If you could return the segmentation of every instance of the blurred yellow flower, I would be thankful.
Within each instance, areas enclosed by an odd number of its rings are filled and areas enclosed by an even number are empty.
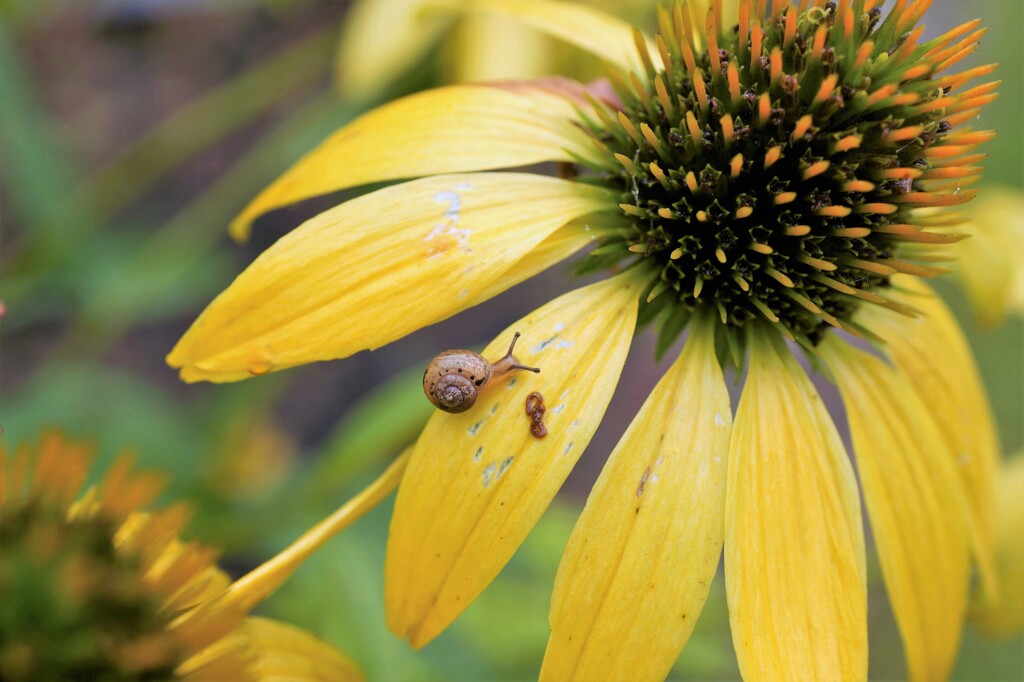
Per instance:
[[[599,74],[599,61],[576,52],[561,50],[558,43],[542,33],[493,13],[466,11],[474,9],[474,2],[427,0],[354,0],[343,25],[337,58],[336,75],[339,90],[346,99],[361,102],[374,102],[395,82],[431,53],[441,51],[445,57],[444,67],[450,82],[466,82],[536,77],[551,72],[552,63],[559,58],[564,68],[559,70],[580,79]],[[579,10],[601,9],[644,25],[653,19],[656,0],[588,0],[569,4],[580,5]]]
[[[997,600],[978,599],[971,609],[971,618],[985,634],[995,637],[1005,637],[1024,632],[1024,453],[1018,453],[1003,463],[996,489],[996,567],[999,574],[1001,591]]]
[[[232,418],[225,428],[224,442],[210,458],[208,478],[217,482],[215,492],[226,498],[241,499],[256,499],[268,495],[286,482],[298,459],[298,443],[278,426],[270,415],[260,415],[256,420],[252,414],[244,414]]]
[[[573,42],[610,63],[609,84],[589,88],[560,78],[439,88],[384,105],[339,131],[258,196],[231,225],[235,237],[246,237],[254,216],[307,197],[375,182],[420,178],[354,198],[312,219],[272,246],[203,312],[167,358],[185,380],[231,381],[373,349],[476,305],[595,242],[581,269],[619,274],[558,297],[510,326],[482,354],[500,358],[516,330],[524,336],[517,359],[543,371],[486,387],[467,413],[434,415],[415,445],[399,490],[388,541],[386,607],[390,628],[420,648],[444,630],[498,574],[544,511],[591,439],[612,396],[638,321],[658,324],[663,349],[691,327],[681,355],[644,404],[601,474],[563,557],[554,592],[542,679],[660,679],[666,676],[698,619],[723,550],[734,644],[744,678],[864,679],[867,674],[867,610],[861,490],[913,679],[943,679],[955,661],[968,599],[972,550],[987,592],[994,594],[992,485],[999,447],[987,401],[966,342],[948,309],[921,279],[943,273],[909,245],[949,243],[959,238],[936,230],[946,219],[917,209],[962,204],[975,194],[949,184],[975,175],[973,149],[993,134],[964,128],[997,85],[964,86],[994,69],[990,64],[951,75],[947,70],[974,52],[980,33],[977,20],[921,43],[925,1],[899,1],[887,13],[873,0],[793,5],[744,0],[726,14],[722,4],[679,4],[659,12],[655,39],[581,5],[541,0],[481,0],[472,6]],[[851,427],[861,489],[831,417],[793,352],[798,346],[836,377]],[[523,402],[536,391],[545,398],[547,438],[533,436]],[[750,368],[734,417],[721,365]],[[489,170],[558,162],[563,178]],[[851,344],[849,334],[877,343],[889,363]]]
[[[957,225],[950,229],[966,232],[971,237],[959,242],[954,246],[955,272],[971,301],[980,322],[988,327],[1002,323],[1008,313],[1019,315],[1024,314],[1024,194],[1020,190],[1007,187],[986,187],[979,199],[972,207],[963,225]]]
[[[151,679],[246,680],[289,679],[318,681],[363,679],[357,667],[340,652],[302,630],[267,619],[247,616],[253,602],[228,597],[234,589],[229,578],[215,565],[213,548],[177,539],[189,513],[183,504],[158,511],[143,511],[162,488],[162,479],[152,474],[131,472],[130,458],[122,455],[98,484],[78,494],[90,470],[90,449],[51,431],[37,445],[21,447],[12,457],[0,442],[0,598],[5,616],[0,623],[0,678],[7,680],[73,679]]]

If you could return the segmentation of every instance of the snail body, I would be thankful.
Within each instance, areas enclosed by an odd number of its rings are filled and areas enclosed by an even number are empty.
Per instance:
[[[437,407],[443,411],[451,413],[461,413],[472,407],[481,391],[492,381],[519,370],[539,372],[539,368],[529,367],[520,364],[513,354],[514,346],[520,335],[516,332],[507,354],[493,364],[476,352],[463,349],[445,351],[436,356],[429,364],[423,376],[423,388],[428,399]]]

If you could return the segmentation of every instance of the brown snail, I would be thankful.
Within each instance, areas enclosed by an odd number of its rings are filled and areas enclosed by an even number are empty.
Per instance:
[[[460,413],[469,409],[475,402],[479,393],[489,381],[503,377],[515,371],[524,370],[539,373],[540,368],[522,366],[512,353],[520,334],[516,332],[506,355],[494,363],[489,362],[479,354],[469,350],[462,349],[445,351],[436,356],[427,367],[423,377],[423,385],[424,391],[431,403],[443,411],[451,413]]]

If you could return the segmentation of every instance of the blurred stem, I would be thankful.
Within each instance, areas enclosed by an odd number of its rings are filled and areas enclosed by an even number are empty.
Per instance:
[[[104,168],[96,173],[77,189],[78,200],[92,201],[93,209],[100,221],[107,219],[135,197],[151,187],[166,173],[187,159],[265,112],[288,95],[312,84],[326,74],[336,38],[336,27],[330,24],[299,39],[252,67],[177,110],[157,124]]]
[[[329,540],[378,505],[399,485],[412,451],[411,446],[399,456],[379,478],[321,522],[311,528],[287,548],[268,561],[233,583],[228,589],[225,598],[227,603],[247,611],[265,599],[286,581],[302,563]]]
[[[304,500],[328,504],[337,499],[338,489],[379,466],[380,462],[416,439],[429,418],[437,409],[422,395],[422,372],[430,358],[424,358],[375,385],[372,390],[347,409],[312,460],[311,464],[287,494],[300,491]]]
[[[297,146],[296,141],[304,138],[304,134],[309,128],[320,129],[316,123],[339,110],[333,93],[322,93],[302,106],[272,132],[264,137],[257,146],[238,160],[233,167],[155,233],[143,246],[130,265],[141,275],[151,260],[165,260],[169,250],[184,250],[192,252],[208,249],[226,236],[225,225],[238,209],[294,159],[285,150]],[[343,114],[337,118],[347,120],[350,116]],[[183,243],[187,245],[186,249],[180,248]]]
[[[227,235],[223,228],[235,211],[284,167],[312,144],[326,127],[346,122],[351,115],[340,110],[333,93],[322,93],[302,106],[235,163],[233,167],[212,184],[197,198],[156,231],[129,260],[120,265],[122,286],[131,286],[159,263],[168,261],[180,263],[182,276],[203,266],[213,246]],[[68,352],[102,354],[132,325],[136,317],[133,311],[125,311],[115,319],[99,319],[105,301],[97,299],[83,301],[82,314],[67,332],[63,344],[55,353],[60,355]]]
[[[37,101],[13,37],[4,23],[0,21],[0,154],[5,181],[13,207],[25,223],[24,240],[30,255],[19,265],[22,269],[34,267],[40,262],[50,262],[71,251],[70,242],[86,231],[94,222],[78,202],[67,198],[76,181],[74,165],[54,139],[57,128]]]

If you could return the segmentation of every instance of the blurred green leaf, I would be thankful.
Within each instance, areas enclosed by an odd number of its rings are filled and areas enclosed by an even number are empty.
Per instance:
[[[164,315],[181,310],[211,296],[230,281],[232,270],[217,267],[220,257],[210,255],[211,248],[220,241],[226,241],[226,223],[255,193],[328,132],[350,118],[330,94],[323,94],[300,107],[248,152],[227,172],[205,190],[203,194],[155,232],[131,253],[104,264],[104,272],[83,273],[82,312],[85,327],[102,330],[105,339],[115,339],[129,327],[142,320],[153,319],[149,311],[159,311]]]
[[[1003,81],[998,100],[984,107],[977,119],[970,124],[975,130],[993,129],[999,132],[994,141],[983,145],[978,150],[989,155],[983,164],[986,168],[984,179],[990,183],[1024,184],[1024,168],[1021,161],[1024,156],[1024,136],[1019,133],[1024,104],[1024,44],[1020,37],[1020,28],[1024,23],[1024,3],[1014,0],[975,0],[971,2],[937,3],[933,11],[947,15],[945,24],[951,25],[978,17],[984,17],[987,31],[976,54],[956,68],[969,68],[998,61],[999,67],[992,77]],[[929,23],[941,25],[933,18]],[[966,210],[971,211],[968,203]]]
[[[24,68],[13,37],[4,23],[0,21],[0,156],[3,160],[2,169],[13,211],[25,226],[24,238],[33,266],[57,259],[70,252],[70,241],[91,227],[93,220],[80,202],[69,199],[77,176],[74,163],[55,140],[54,132],[58,128],[39,104]]]
[[[558,498],[545,512],[540,521],[534,528],[517,554],[517,559],[532,571],[543,574],[550,574],[553,580],[562,556],[576,522],[582,510],[570,501]]]
[[[353,480],[380,466],[381,462],[415,440],[435,408],[422,393],[422,369],[428,362],[424,360],[398,373],[377,386],[348,410],[335,426],[320,449],[306,477],[305,494],[318,501],[336,500],[337,490]]]
[[[509,577],[506,571],[480,595],[452,627],[472,650],[484,652],[492,669],[488,677],[495,679],[535,679],[540,670],[550,630],[548,622],[549,603],[555,572]]]
[[[253,381],[243,382],[213,386],[207,386],[201,397],[191,403],[191,413],[192,421],[200,425],[204,433],[216,438],[222,437],[234,421],[241,419],[262,419],[271,412],[274,404],[289,385],[291,377],[286,373],[272,373]]]
[[[81,246],[78,257],[56,275],[81,300],[81,315],[110,341],[116,340],[117,327],[150,323],[192,310],[196,302],[213,297],[237,266],[227,252],[186,253],[183,248],[165,252],[162,257],[146,258],[145,271],[125,268],[147,243],[147,239],[138,233],[123,235],[108,232],[94,235]]]
[[[689,641],[673,668],[672,676],[688,679],[728,680],[740,680],[738,666],[732,647],[726,599],[724,576],[720,570],[713,582],[706,602]]]
[[[56,427],[74,436],[94,442],[98,449],[98,468],[119,452],[129,448],[137,453],[140,466],[161,470],[173,477],[173,484],[180,485],[192,479],[196,471],[196,459],[203,456],[200,438],[185,425],[189,423],[180,404],[169,397],[156,385],[120,369],[75,362],[66,362],[47,365],[17,390],[4,397],[3,424],[6,439],[12,443],[34,440],[45,427]]]
[[[1016,682],[1024,678],[1024,635],[1019,633],[1013,637],[997,640],[986,638],[971,626],[965,631],[961,653],[953,672],[952,679],[966,682],[980,680],[1003,680]]]
[[[550,600],[558,565],[580,510],[571,503],[556,501],[546,511],[511,561],[492,584],[485,590],[453,625],[451,629],[476,650],[484,651],[493,669],[489,677],[497,679],[530,679],[538,676],[550,631],[548,620]]]

